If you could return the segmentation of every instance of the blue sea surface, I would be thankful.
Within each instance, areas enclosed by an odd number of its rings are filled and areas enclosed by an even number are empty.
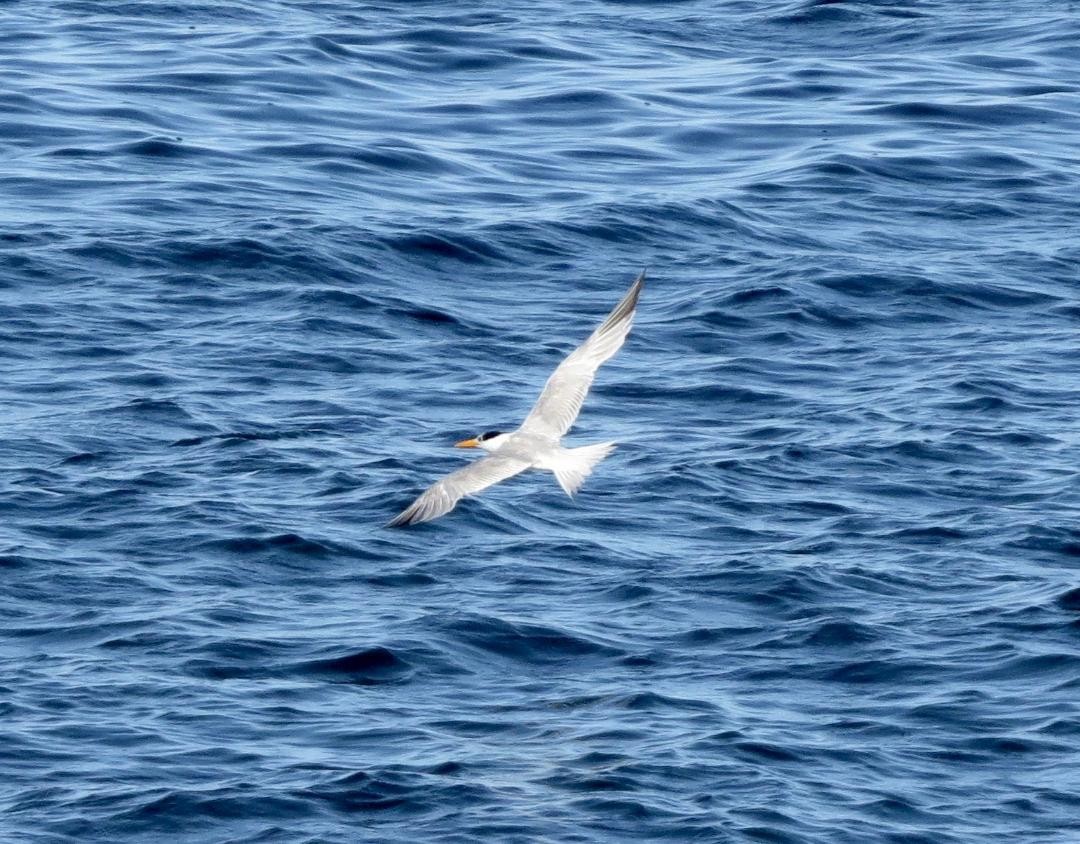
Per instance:
[[[771,842],[775,844],[1018,844],[1080,841],[1080,5],[1062,0],[667,2],[228,0],[213,2],[0,2],[0,841],[7,842]],[[633,333],[600,375],[567,444],[621,443],[571,501],[546,473],[527,473],[467,500],[442,520],[401,531],[383,526],[426,486],[470,459],[454,441],[520,423],[553,367],[600,322],[644,265],[650,269]]]

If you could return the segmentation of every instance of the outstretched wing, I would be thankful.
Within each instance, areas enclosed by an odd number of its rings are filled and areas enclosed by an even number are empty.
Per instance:
[[[388,523],[388,527],[406,526],[435,519],[451,511],[462,497],[473,494],[519,473],[530,466],[529,462],[517,458],[492,454],[476,461],[446,476],[431,486],[400,514]]]
[[[575,422],[599,366],[613,356],[623,344],[632,324],[638,299],[645,279],[645,271],[641,272],[625,296],[589,338],[560,364],[549,378],[537,402],[522,425],[520,430],[558,439],[565,435]]]

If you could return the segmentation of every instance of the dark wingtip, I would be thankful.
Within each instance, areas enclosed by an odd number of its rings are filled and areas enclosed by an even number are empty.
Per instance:
[[[602,332],[619,322],[635,310],[641,290],[643,286],[647,269],[643,269],[622,299],[611,312],[597,331]]]
[[[411,506],[385,524],[385,527],[390,528],[406,527],[413,523],[413,507]]]

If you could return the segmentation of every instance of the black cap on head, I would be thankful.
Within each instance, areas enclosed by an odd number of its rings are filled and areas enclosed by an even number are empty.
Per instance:
[[[477,440],[481,442],[486,441],[500,435],[503,432],[497,431],[488,431],[478,436]]]

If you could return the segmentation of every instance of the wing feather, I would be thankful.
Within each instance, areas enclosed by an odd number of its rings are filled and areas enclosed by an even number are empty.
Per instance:
[[[572,427],[579,413],[599,367],[621,348],[631,328],[637,303],[645,278],[643,270],[624,297],[589,338],[563,361],[550,376],[537,401],[521,427],[523,431],[559,439]]]
[[[423,492],[410,506],[388,523],[389,527],[406,526],[435,519],[451,511],[462,497],[480,492],[488,487],[517,474],[530,466],[529,462],[513,457],[491,454],[447,475]]]

